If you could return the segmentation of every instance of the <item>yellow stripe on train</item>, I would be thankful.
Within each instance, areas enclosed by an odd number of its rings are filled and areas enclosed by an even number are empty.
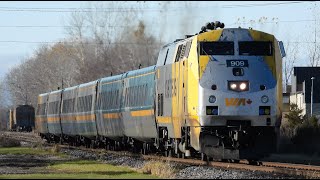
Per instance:
[[[95,115],[93,114],[89,115],[84,115],[76,116],[76,121],[82,121],[93,120],[95,119]],[[59,119],[60,121],[60,117],[49,117],[47,118],[49,122],[54,121],[59,121]],[[63,116],[61,119],[64,120],[74,120],[74,116]]]
[[[120,117],[119,113],[105,113],[104,115],[103,113],[103,118],[108,119],[119,119]]]
[[[154,110],[152,109],[148,110],[143,110],[135,111],[131,111],[131,116],[136,117],[146,116],[150,116],[154,115]]]
[[[163,117],[159,116],[158,118],[157,116],[157,121],[158,123],[167,124],[172,123],[171,118],[172,117]]]
[[[61,119],[58,117],[47,117],[47,120],[50,122],[55,121],[59,121]]]
[[[95,115],[93,114],[88,115],[76,116],[76,120],[79,121],[94,120],[95,119]]]

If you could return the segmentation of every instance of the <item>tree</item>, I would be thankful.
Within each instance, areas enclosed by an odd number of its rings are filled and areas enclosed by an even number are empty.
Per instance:
[[[299,53],[299,44],[295,43],[286,42],[284,46],[286,53],[286,57],[284,57],[283,62],[283,71],[285,83],[285,88],[287,92],[287,89],[286,89],[292,74],[293,74],[293,68],[296,62],[297,62],[297,58]]]
[[[21,62],[21,64],[11,69],[6,75],[5,82],[4,82],[6,86],[11,94],[14,107],[19,104],[28,104],[35,105],[37,102],[37,98],[39,94],[55,90],[59,87],[61,88],[63,80],[65,87],[74,85],[79,83],[74,78],[79,75],[77,63],[75,62],[74,49],[70,46],[66,44],[62,43],[58,43],[51,46],[42,46],[35,52],[33,57],[28,58]]]
[[[285,114],[285,118],[287,118],[289,123],[289,127],[292,128],[298,127],[297,126],[302,124],[305,120],[305,118],[302,114],[303,109],[299,109],[297,104],[290,104],[290,110],[288,114]]]
[[[318,17],[319,7],[317,7],[317,2],[314,2],[314,4],[312,8],[311,7],[313,17],[314,19],[314,24],[309,24],[312,26],[309,28],[314,30],[313,31],[311,35],[311,37],[306,37],[306,41],[308,42],[306,46],[306,50],[308,55],[309,63],[310,66],[312,67],[316,67],[319,65],[320,59],[320,52],[319,50],[320,46],[318,38],[319,31],[318,33],[317,27],[320,25],[319,22]],[[310,39],[313,39],[313,42],[309,43]]]
[[[310,121],[310,125],[313,127],[318,128],[319,127],[318,122],[318,121],[317,117],[313,116],[308,120]]]
[[[82,83],[91,81],[100,78],[108,76],[112,73],[113,75],[122,73],[131,70],[138,69],[140,63],[144,67],[156,64],[156,57],[160,48],[160,44],[154,36],[147,33],[148,28],[143,21],[138,18],[141,13],[139,9],[128,8],[124,8],[123,3],[115,2],[95,2],[88,5],[94,9],[85,13],[80,11],[71,15],[67,31],[69,35],[68,39],[71,39],[71,44],[75,48],[77,60],[81,74],[76,77],[77,81]],[[109,11],[105,11],[104,6],[108,6]],[[141,2],[136,2],[138,6]],[[91,70],[95,68],[95,72]]]
[[[66,29],[69,35],[61,42],[50,45],[45,45],[39,46],[31,57],[23,58],[20,64],[12,68],[6,75],[5,80],[1,85],[6,92],[10,92],[10,97],[12,97],[12,105],[27,104],[36,105],[38,94],[52,91],[62,87],[64,88],[91,81],[108,76],[113,72],[113,75],[139,68],[140,63],[144,67],[155,64],[160,45],[155,37],[147,32],[148,28],[143,21],[135,17],[140,11],[129,8],[124,11],[122,7],[123,3],[115,2],[108,2],[108,8],[103,8],[106,2],[98,2],[94,4],[90,4],[93,10],[88,12],[80,10],[70,16],[68,29]],[[115,9],[109,11],[105,11],[105,9]]]

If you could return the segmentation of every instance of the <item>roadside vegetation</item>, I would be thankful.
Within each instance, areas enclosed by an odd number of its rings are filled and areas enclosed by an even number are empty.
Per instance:
[[[169,162],[165,162],[158,160],[160,161],[157,161],[153,160],[146,163],[145,164],[142,168],[137,171],[146,174],[150,174],[163,178],[169,178],[174,177],[174,174],[178,172],[180,170],[179,167],[175,166],[174,166]]]
[[[6,136],[0,135],[0,147],[15,147],[21,146],[20,141],[5,137]],[[1,148],[0,149],[1,151]]]
[[[297,104],[291,104],[289,113],[284,116],[288,120],[282,123],[280,134],[280,138],[279,151],[282,153],[301,153],[309,155],[320,156],[319,151],[320,153],[320,145],[319,141],[320,137],[320,128],[318,124],[318,119],[314,116],[309,118],[302,115],[302,110],[298,108]]]
[[[28,172],[19,174],[20,173],[1,174],[0,179],[89,179],[104,179],[108,178],[117,179],[151,179],[159,178],[156,176],[137,171],[128,167],[116,166],[111,165],[102,163],[94,160],[83,160],[75,158],[71,159],[64,154],[58,152],[57,147],[53,147],[50,149],[45,150],[36,148],[20,147],[10,147],[6,148],[2,147],[4,148],[0,148],[0,155],[5,156],[6,159],[10,159],[9,162],[0,161],[0,170],[2,166],[8,166],[7,163],[9,163],[12,168],[16,168],[18,169],[22,167]]]

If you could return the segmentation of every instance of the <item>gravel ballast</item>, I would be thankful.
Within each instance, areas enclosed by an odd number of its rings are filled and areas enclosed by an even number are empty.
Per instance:
[[[177,173],[171,177],[167,178],[182,179],[200,179],[198,178],[205,179],[299,179],[304,178],[299,176],[292,176],[280,174],[274,174],[256,171],[255,172],[251,171],[243,171],[231,169],[225,169],[203,166],[190,166],[174,162],[169,164],[174,168],[178,169]],[[94,160],[98,160],[102,162],[114,165],[124,166],[128,166],[135,169],[139,169],[143,167],[146,162],[149,161],[138,157],[125,156],[121,156],[113,154],[106,153],[97,155],[93,152],[90,152],[81,150],[61,149],[61,151],[72,156],[79,158]]]

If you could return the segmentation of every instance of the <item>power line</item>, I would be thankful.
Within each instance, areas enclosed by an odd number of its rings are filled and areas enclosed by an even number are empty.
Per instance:
[[[81,43],[79,42],[75,42],[59,41],[17,41],[9,40],[7,41],[0,41],[0,43],[34,43],[45,44],[49,44],[54,43],[52,44],[59,43],[66,43],[64,44],[73,43],[71,44],[77,43]],[[125,44],[142,45],[161,45],[161,43],[141,43],[125,42],[118,42],[116,43],[103,43],[103,44],[107,45],[108,44]],[[100,43],[84,42],[82,43],[85,44],[91,44],[95,45],[102,44]]]
[[[6,41],[0,41],[0,43],[41,43],[39,44],[44,43],[44,44],[47,43],[47,44],[54,43],[63,43],[67,44],[69,43],[73,44],[75,43],[79,43],[81,42],[64,41],[18,41],[8,40]],[[162,45],[162,43],[143,43],[125,42],[116,42],[112,43],[104,43],[105,45],[110,44],[126,44],[143,45]],[[287,41],[287,43],[316,43],[313,41]],[[86,44],[90,44],[97,45],[102,43],[83,42],[81,43]],[[316,42],[319,43],[320,43],[320,42]]]
[[[4,26],[0,26],[0,28],[14,28],[12,27],[17,28],[58,28],[56,27],[61,28],[70,28],[75,26],[62,26],[46,25],[10,25],[12,26],[6,25],[2,25]],[[120,26],[113,26],[110,25],[106,26],[96,26],[99,27],[107,27],[111,28],[118,27],[133,27],[131,26],[126,26],[122,25],[124,26],[118,25]],[[92,26],[81,26],[84,27],[94,27]]]
[[[146,8],[31,8],[11,7],[0,7],[0,11],[4,11],[25,12],[128,12],[133,10],[144,11],[169,11],[167,10],[174,11],[182,11],[185,9],[183,8],[177,7],[164,9]],[[274,3],[254,4],[247,4],[225,5],[218,7],[220,6],[213,6],[216,8],[232,8],[251,7],[266,6],[283,5],[296,4],[314,2],[316,1],[295,1],[293,2],[286,2]],[[212,6],[207,6],[205,7],[191,7],[194,8],[212,8]]]
[[[303,3],[316,2],[314,1],[297,1],[295,2],[288,2],[276,3],[272,3],[256,4],[245,4],[239,5],[241,4],[237,5],[227,5],[221,7],[223,8],[230,8],[245,7],[252,7],[263,6],[278,5],[296,4]]]
[[[74,26],[63,26],[45,25],[0,25],[0,28],[70,28]],[[287,23],[304,22],[313,22],[317,20],[311,19],[307,19],[305,20],[289,20],[279,21],[275,21],[261,22],[264,23]],[[99,27],[110,27],[108,28],[122,27],[126,28],[127,27],[131,27],[133,26],[125,25],[117,25],[119,26],[112,25],[109,25],[105,26],[96,26]],[[255,22],[236,22],[228,25],[241,24],[248,24],[257,23]],[[94,26],[81,26],[86,28],[93,27]]]
[[[266,23],[289,23],[304,22],[311,22],[316,21],[311,19],[307,19],[305,20],[295,20],[279,21],[273,21],[261,22],[261,24]],[[239,21],[241,22],[237,22],[229,25],[240,24],[253,24],[257,22],[243,22]]]
[[[299,43],[297,44],[302,43],[308,43],[309,44],[310,43],[315,44],[315,41],[289,41],[286,43]],[[318,45],[320,42],[317,42]]]

